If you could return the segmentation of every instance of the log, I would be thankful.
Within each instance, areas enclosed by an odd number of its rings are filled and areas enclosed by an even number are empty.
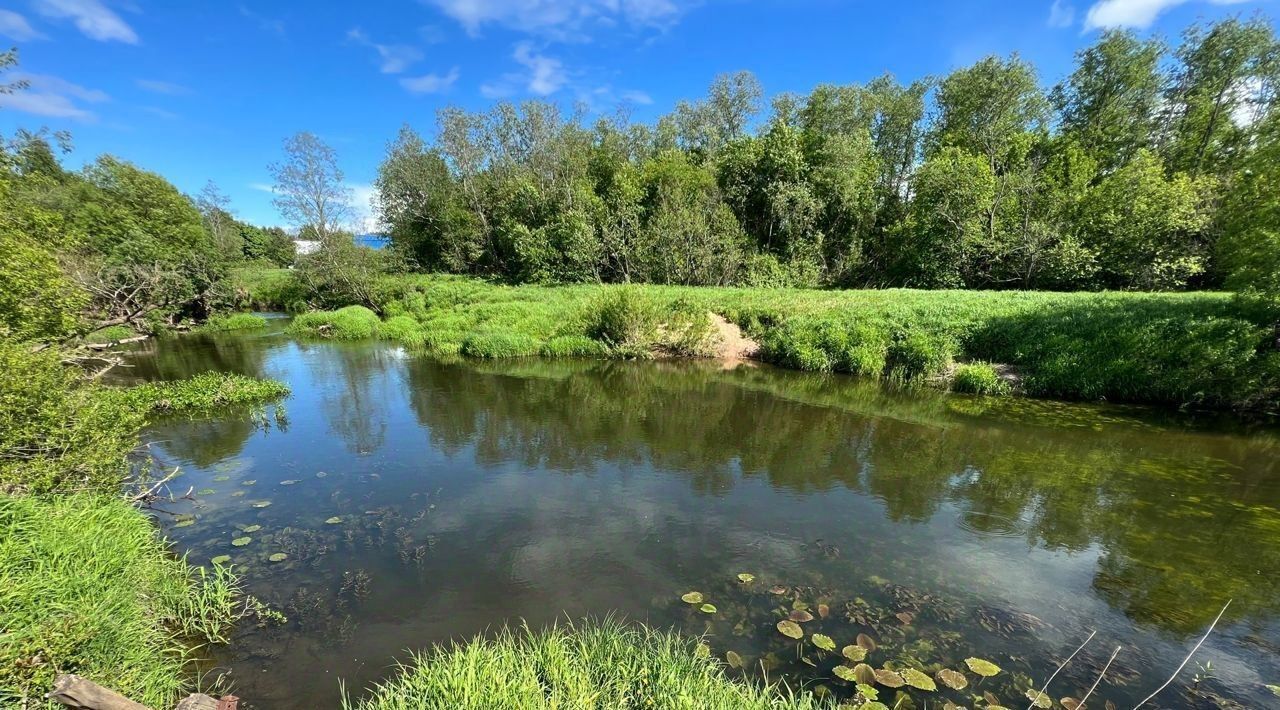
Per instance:
[[[121,695],[88,680],[73,674],[65,674],[57,677],[53,688],[46,697],[67,707],[77,710],[150,710],[146,706],[136,703]]]

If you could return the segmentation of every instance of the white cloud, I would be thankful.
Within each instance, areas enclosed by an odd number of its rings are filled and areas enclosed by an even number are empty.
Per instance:
[[[251,183],[247,186],[254,190],[272,194],[276,193],[274,186],[264,183]]]
[[[448,90],[460,78],[460,69],[455,66],[447,74],[443,75],[432,73],[417,77],[405,77],[400,80],[400,85],[413,94],[429,94],[442,92]]]
[[[25,90],[0,96],[0,108],[53,118],[64,118],[88,122],[96,120],[96,115],[81,104],[86,103],[100,103],[109,100],[108,95],[102,91],[86,88],[53,76],[19,73],[14,73],[5,76],[6,83],[11,80],[26,80],[30,86]]]
[[[1047,22],[1050,27],[1061,28],[1065,28],[1069,27],[1073,24],[1075,17],[1075,10],[1074,6],[1061,0],[1054,0],[1051,6],[1049,17]]]
[[[1119,27],[1145,28],[1150,26],[1158,16],[1167,10],[1192,0],[1100,0],[1089,8],[1084,22],[1086,30]],[[1239,4],[1251,0],[1207,0],[1213,5],[1228,5]]]
[[[523,32],[563,40],[585,40],[592,28],[625,24],[635,27],[663,29],[674,23],[688,6],[695,4],[690,0],[423,0],[458,22],[472,35],[477,35],[486,24],[495,24]]]
[[[513,58],[524,67],[524,71],[505,74],[497,81],[486,83],[480,87],[481,95],[493,99],[508,97],[523,91],[540,96],[547,96],[560,90],[568,81],[567,74],[562,62],[558,59],[544,55],[537,51],[530,42],[520,42],[514,47]]]
[[[352,212],[353,228],[359,233],[365,234],[380,232],[382,226],[376,216],[379,196],[376,187],[370,184],[354,183],[349,183],[345,186],[351,191],[352,199]]]
[[[621,96],[622,100],[626,102],[638,105],[651,105],[653,101],[652,97],[645,92],[637,90],[630,90],[622,92]]]
[[[173,96],[188,95],[194,93],[190,88],[178,84],[156,80],[139,79],[134,81],[138,87],[150,92]]]
[[[135,45],[139,40],[133,29],[121,18],[98,0],[35,0],[35,7],[42,14],[53,19],[70,19],[83,34],[98,41],[119,41]]]
[[[381,60],[381,69],[383,73],[394,74],[404,72],[413,64],[422,59],[422,53],[414,47],[402,45],[384,45],[372,41],[364,31],[359,28],[353,28],[347,32],[347,40],[375,49]]]
[[[45,38],[42,34],[35,30],[23,16],[13,11],[0,9],[0,34],[16,41],[27,41]]]

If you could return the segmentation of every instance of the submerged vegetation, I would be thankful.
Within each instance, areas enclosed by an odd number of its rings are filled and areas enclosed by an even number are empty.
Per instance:
[[[723,664],[696,638],[608,620],[577,625],[563,624],[539,631],[503,629],[490,638],[478,637],[464,644],[439,647],[416,656],[398,675],[375,689],[368,698],[344,700],[346,710],[399,710],[441,708],[464,710],[563,708],[704,708],[708,710],[802,710],[829,707],[809,693],[793,693],[783,688],[760,688],[726,678]]]

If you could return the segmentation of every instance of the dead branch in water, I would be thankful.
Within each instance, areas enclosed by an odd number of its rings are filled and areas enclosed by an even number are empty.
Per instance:
[[[1206,631],[1204,635],[1194,647],[1166,682],[1136,705],[1134,706],[1134,710],[1136,710],[1149,701],[1169,686],[1207,639],[1218,623],[1233,600],[1229,599]]]
[[[157,499],[159,489],[178,475],[181,467],[175,466],[174,470],[165,477],[156,483],[149,489],[131,498],[131,502],[146,503],[150,503]]]
[[[1118,655],[1122,647],[1118,646],[1115,650],[1095,681],[1087,693],[1081,699],[1078,704],[1078,708],[1084,708],[1086,702],[1096,689],[1101,682],[1110,666]]]
[[[1047,696],[1047,689],[1054,679],[1096,635],[1098,631],[1094,630],[1088,637],[1054,672],[1045,682],[1043,687],[1039,690],[1039,696]],[[1036,701],[1034,699],[1026,710],[1033,710]]]

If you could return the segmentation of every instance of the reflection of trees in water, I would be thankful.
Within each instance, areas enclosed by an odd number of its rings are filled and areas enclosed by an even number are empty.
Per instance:
[[[321,406],[330,429],[342,439],[347,450],[354,454],[365,455],[375,452],[385,444],[388,403],[396,394],[388,375],[393,351],[366,345],[325,344],[326,351],[323,357],[307,359],[320,394]]]
[[[1280,454],[1274,436],[1213,435],[1160,427],[1082,406],[1034,406],[1035,420],[968,412],[977,400],[930,395],[890,393],[877,386],[768,371],[726,373],[713,368],[542,362],[473,367],[414,361],[408,367],[413,408],[438,448],[453,452],[473,444],[482,462],[511,461],[563,471],[590,471],[596,460],[640,464],[685,472],[696,490],[713,492],[731,485],[736,466],[747,476],[764,476],[774,486],[804,493],[842,487],[881,499],[890,520],[927,521],[946,503],[957,507],[970,530],[1023,535],[1030,545],[1079,552],[1095,545],[1103,550],[1094,584],[1102,597],[1138,621],[1185,633],[1204,627],[1227,597],[1235,597],[1230,615],[1258,618],[1280,610]],[[1109,423],[1099,431],[1083,425],[1092,419]],[[1055,412],[1061,412],[1065,426],[1055,426]]]
[[[129,368],[121,370],[120,376],[132,381],[142,381],[183,379],[207,371],[237,373],[257,377],[264,377],[264,364],[272,349],[263,338],[239,334],[184,334],[171,337],[182,339],[178,347],[168,338],[155,338],[141,342],[131,353],[128,359]]]
[[[239,455],[249,438],[258,428],[258,423],[246,411],[218,420],[198,420],[175,423],[176,431],[164,426],[156,429],[156,438],[162,440],[165,451],[172,455],[188,461],[199,467],[208,467],[227,459]]]

